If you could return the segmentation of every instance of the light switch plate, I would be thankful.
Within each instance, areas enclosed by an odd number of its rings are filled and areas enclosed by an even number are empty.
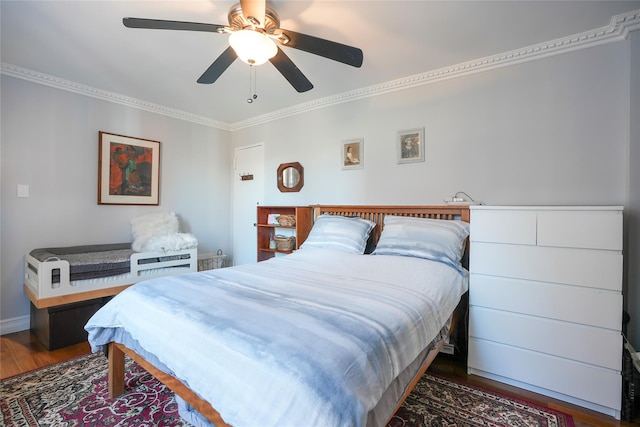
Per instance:
[[[18,184],[17,187],[17,197],[20,198],[28,198],[29,196],[29,185],[23,184]]]

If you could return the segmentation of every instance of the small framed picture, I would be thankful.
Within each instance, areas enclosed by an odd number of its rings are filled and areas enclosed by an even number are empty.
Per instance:
[[[159,205],[160,157],[160,142],[99,131],[98,187],[98,204],[105,205]]]
[[[424,151],[424,128],[417,128],[415,129],[405,130],[398,132],[397,147],[397,153],[398,163],[404,163],[421,162],[425,160]]]
[[[349,169],[359,169],[363,168],[363,138],[356,139],[346,140],[342,142],[342,169],[346,170]]]

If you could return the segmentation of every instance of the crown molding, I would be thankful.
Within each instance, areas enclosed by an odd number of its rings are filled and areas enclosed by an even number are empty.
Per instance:
[[[111,102],[170,117],[224,130],[230,130],[229,124],[201,116],[120,94],[85,85],[46,74],[27,69],[14,65],[2,62],[1,65],[1,73],[8,76],[14,77],[63,90],[83,95],[102,100]]]
[[[626,39],[630,31],[640,29],[640,9],[614,16],[607,26],[542,43],[426,72],[312,101],[233,123],[227,123],[134,98],[84,85],[2,62],[0,72],[2,74],[111,102],[219,129],[233,131],[300,114],[310,111],[331,106],[450,79],[539,59],[568,52]]]
[[[614,16],[608,26],[534,45],[430,71],[332,96],[319,99],[287,108],[232,124],[231,129],[233,131],[321,108],[401,90],[468,75],[474,73],[486,71],[552,56],[611,42],[620,41],[626,39],[630,31],[640,29],[640,9]]]

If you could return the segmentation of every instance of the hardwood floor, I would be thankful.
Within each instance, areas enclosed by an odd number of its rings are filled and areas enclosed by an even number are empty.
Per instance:
[[[85,342],[71,346],[52,351],[48,351],[29,330],[0,336],[0,379],[2,379],[52,364],[90,353],[90,348],[88,342]]]
[[[574,417],[575,427],[604,426],[621,427],[640,426],[640,414],[633,423],[618,421],[610,417],[566,403],[510,386],[472,375],[467,375],[465,366],[447,355],[438,356],[429,369],[430,371],[452,379],[458,379],[468,383],[514,396],[554,409],[570,414]],[[90,353],[90,348],[87,342],[78,344],[53,351],[48,351],[29,330],[0,336],[0,380],[5,378],[75,357]]]

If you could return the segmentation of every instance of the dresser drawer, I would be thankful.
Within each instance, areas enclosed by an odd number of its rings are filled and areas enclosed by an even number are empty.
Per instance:
[[[470,241],[519,244],[536,245],[536,213],[531,211],[491,210],[471,210],[470,233]]]
[[[530,351],[470,337],[469,344],[468,366],[471,371],[476,370],[490,373],[569,396],[619,411],[621,407],[621,399],[622,377],[620,372],[601,368],[545,354]]]
[[[551,246],[622,251],[622,241],[623,217],[621,211],[599,211],[595,210],[582,212],[568,211],[543,211],[537,213],[537,245],[542,246]]]
[[[516,245],[509,245],[479,242],[471,242],[470,271],[474,273],[567,284],[617,291],[622,291],[622,269],[623,257],[621,252],[613,251]]]
[[[580,324],[604,328],[616,331],[621,331],[622,323],[622,297],[621,293],[547,283],[499,277],[488,276],[472,273],[470,279],[469,302],[470,306],[480,306]]]
[[[616,331],[520,314],[474,306],[470,306],[469,336],[535,351],[615,370],[621,370],[622,352],[623,345],[621,332]]]

